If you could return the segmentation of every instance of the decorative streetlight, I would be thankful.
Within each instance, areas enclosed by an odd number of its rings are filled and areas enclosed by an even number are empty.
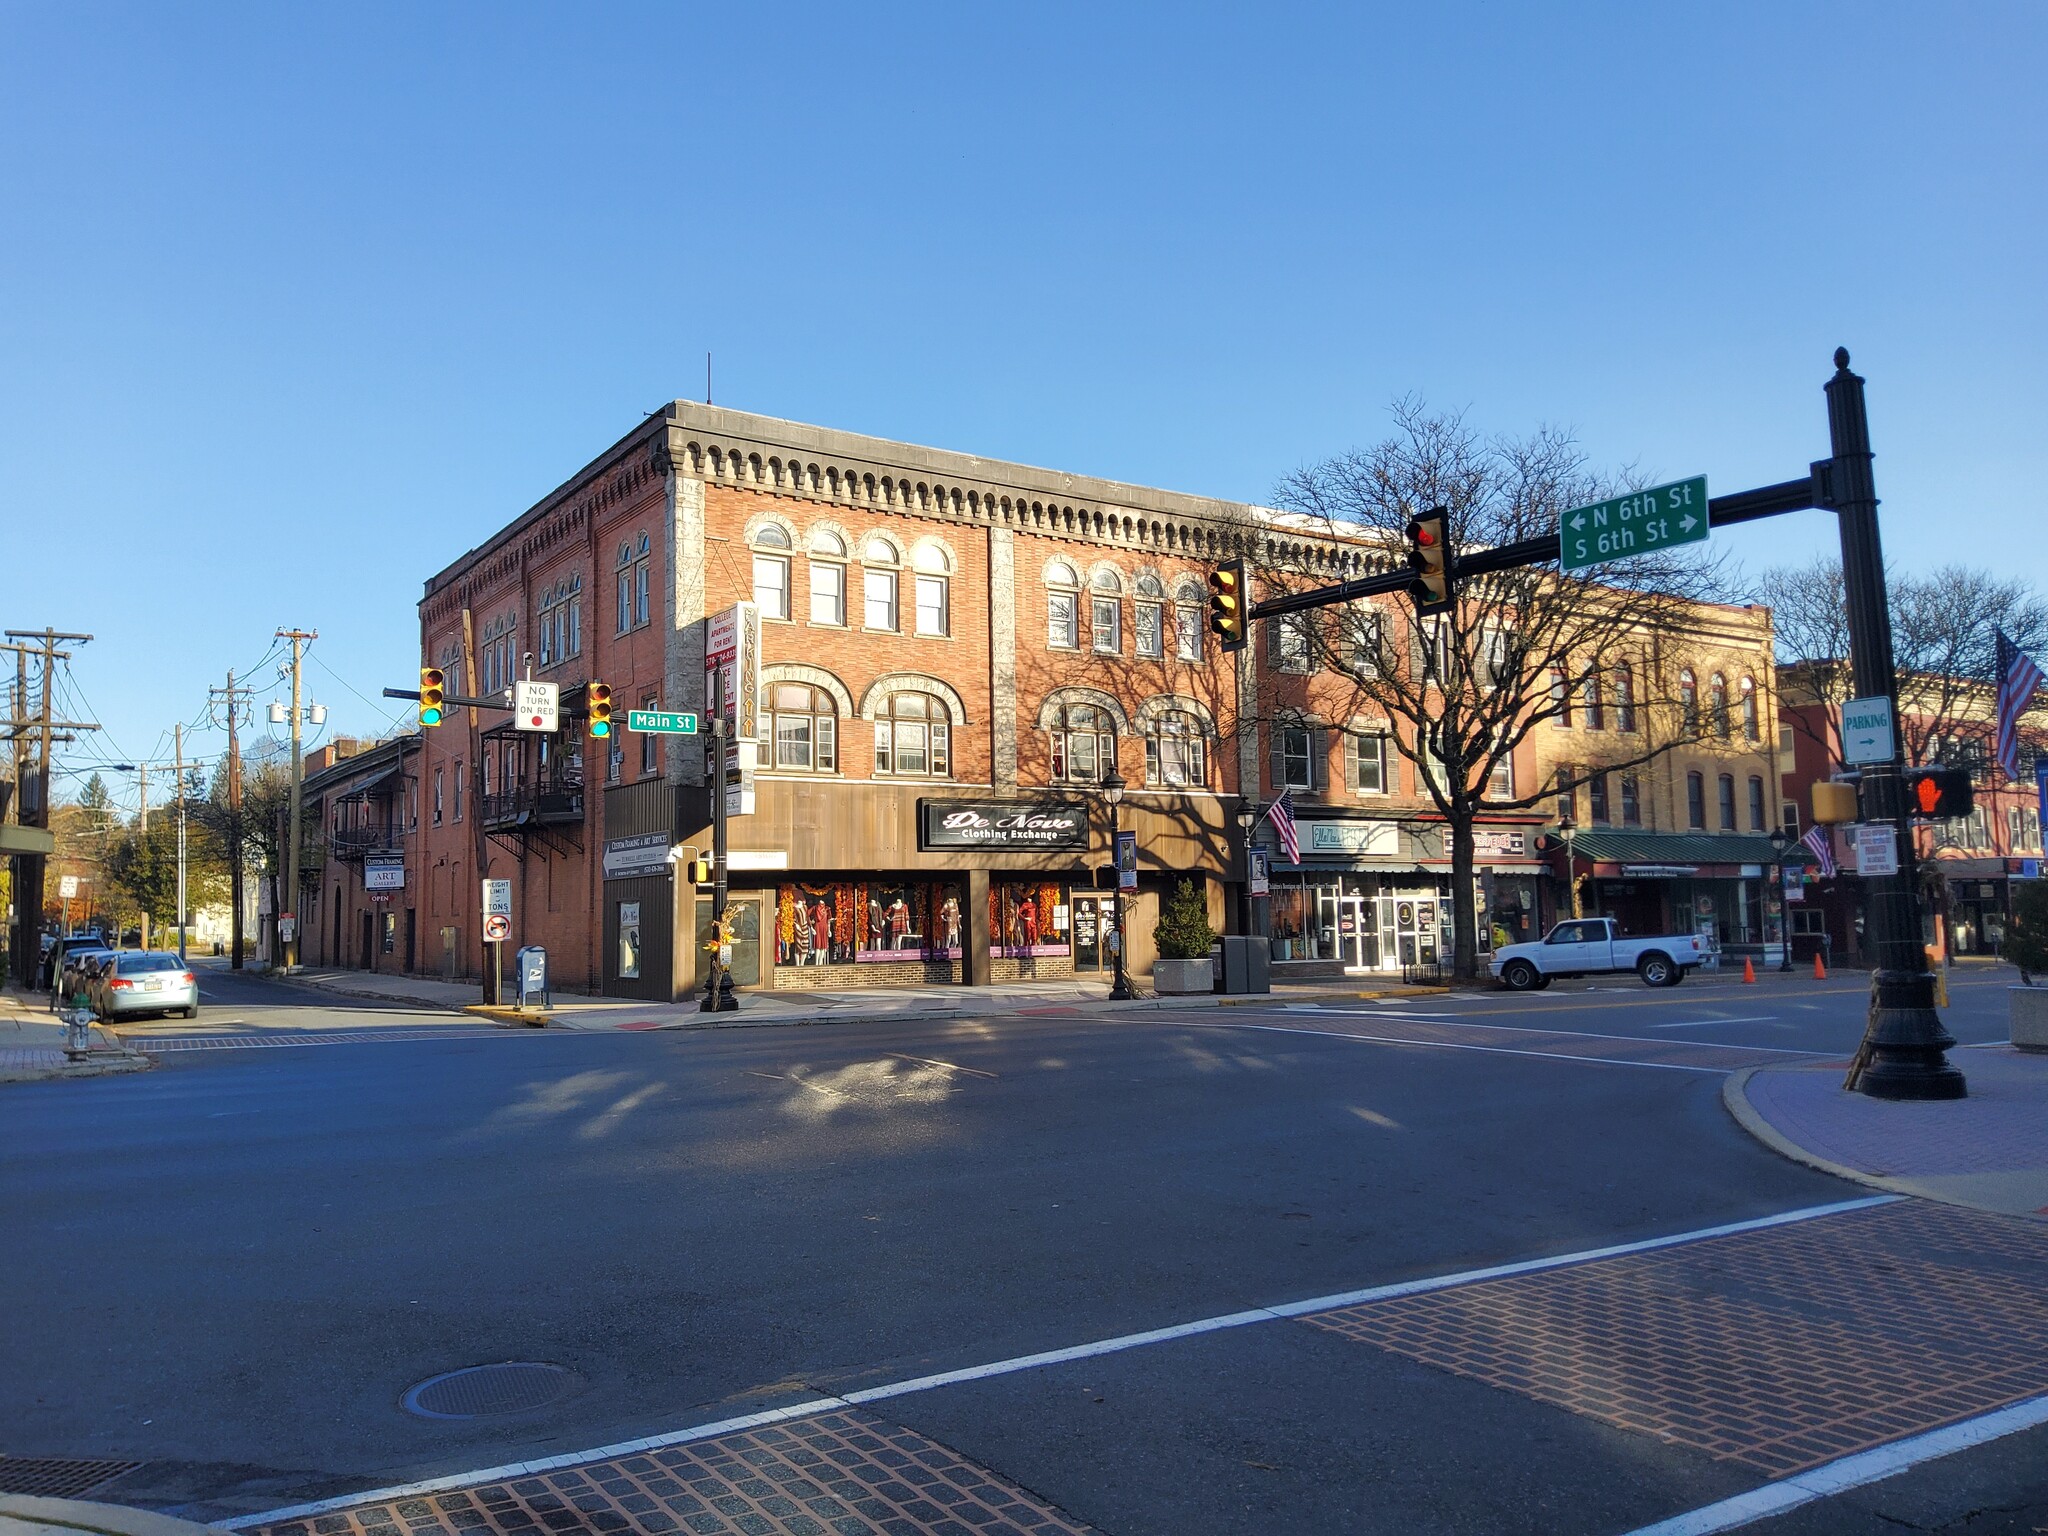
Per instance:
[[[1241,831],[1245,861],[1245,876],[1242,892],[1242,914],[1241,933],[1248,937],[1253,933],[1255,922],[1252,887],[1253,834],[1260,818],[1254,803],[1248,797],[1240,800],[1235,819]]]
[[[1109,1000],[1130,1000],[1133,995],[1128,982],[1125,957],[1125,915],[1122,874],[1118,858],[1118,844],[1120,832],[1119,808],[1127,783],[1112,767],[1101,781],[1101,790],[1111,809],[1111,866],[1115,881],[1113,909],[1113,936],[1114,978]]]
[[[1770,831],[1768,839],[1774,848],[1780,918],[1781,960],[1780,972],[1790,972],[1793,968],[1790,953],[1790,912],[1785,897],[1785,859],[1794,840],[1782,825]]]

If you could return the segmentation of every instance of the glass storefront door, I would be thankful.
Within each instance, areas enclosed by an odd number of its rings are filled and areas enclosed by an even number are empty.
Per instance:
[[[1434,895],[1419,895],[1411,892],[1382,896],[1376,902],[1382,952],[1393,963],[1405,966],[1436,962],[1439,946],[1439,898]]]
[[[1074,966],[1077,973],[1099,973],[1109,968],[1112,962],[1105,936],[1113,917],[1110,897],[1075,893],[1072,901]]]

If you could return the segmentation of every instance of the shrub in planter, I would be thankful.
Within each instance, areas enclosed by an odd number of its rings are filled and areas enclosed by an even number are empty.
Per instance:
[[[1207,917],[1206,903],[1201,889],[1194,880],[1183,880],[1169,899],[1155,928],[1155,937],[1159,958],[1171,960],[1205,960],[1209,958],[1215,936]]]
[[[2033,986],[2037,976],[2048,980],[2048,880],[2033,879],[2013,881],[2013,917],[2002,946],[2003,957],[2018,967],[2026,984]]]

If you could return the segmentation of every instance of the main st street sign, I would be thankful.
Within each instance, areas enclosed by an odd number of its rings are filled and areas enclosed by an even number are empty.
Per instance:
[[[1567,573],[1680,545],[1706,541],[1709,532],[1707,483],[1704,475],[1639,491],[1566,512],[1560,520],[1560,568]]]

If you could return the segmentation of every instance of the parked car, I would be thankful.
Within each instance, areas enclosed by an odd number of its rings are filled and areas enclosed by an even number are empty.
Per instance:
[[[195,975],[174,952],[133,950],[119,952],[104,967],[93,999],[95,1010],[103,1020],[147,1013],[168,1013],[181,1011],[188,1020],[198,1016],[199,995]]]
[[[1635,971],[1649,987],[1675,986],[1708,958],[1704,940],[1697,934],[1628,938],[1618,936],[1613,919],[1573,919],[1558,923],[1542,941],[1504,946],[1494,952],[1490,972],[1511,990],[1541,990],[1555,978]]]

